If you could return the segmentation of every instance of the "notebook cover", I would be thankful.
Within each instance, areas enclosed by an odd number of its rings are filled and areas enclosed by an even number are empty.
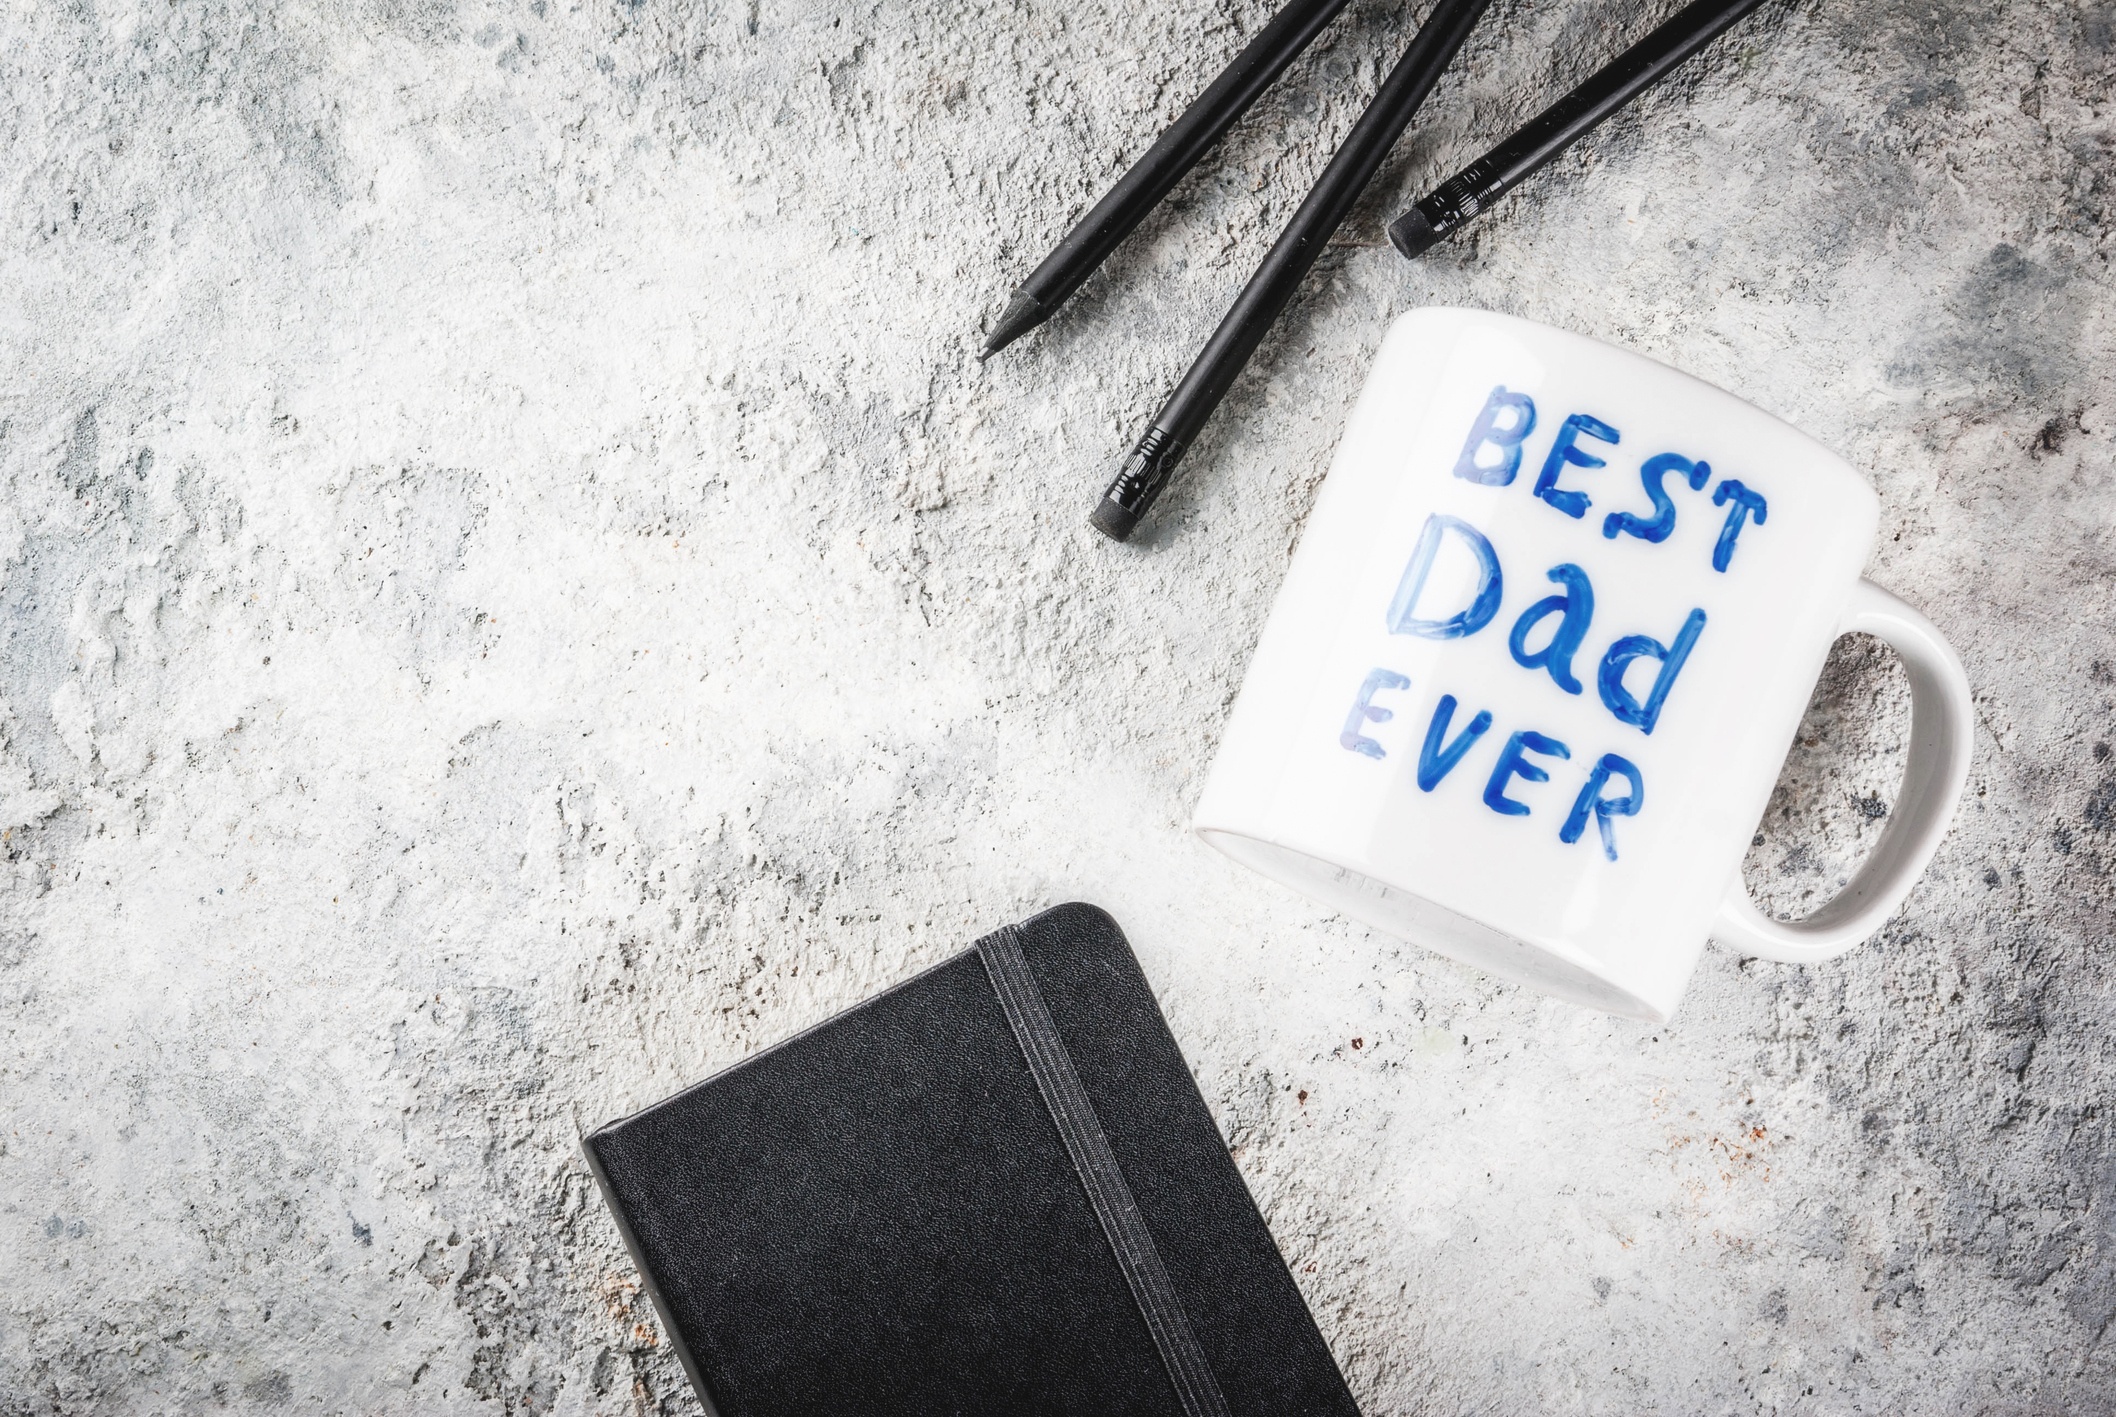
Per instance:
[[[1183,1417],[1173,1384],[975,948],[702,1083],[585,1138],[587,1158],[699,1399],[714,1417],[790,1417],[794,1414],[1060,1414]],[[1022,953],[1142,1216],[1232,1417],[1358,1417],[1349,1392],[1218,1133],[1123,935],[1107,913],[1077,903],[1055,908],[1019,926]]]

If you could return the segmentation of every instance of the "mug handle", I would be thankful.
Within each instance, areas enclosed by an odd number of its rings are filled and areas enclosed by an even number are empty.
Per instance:
[[[1960,658],[1924,616],[1871,581],[1860,579],[1838,633],[1867,632],[1881,639],[1897,653],[1907,670],[1912,700],[1910,744],[1904,781],[1895,808],[1868,860],[1845,888],[1805,919],[1784,924],[1763,914],[1750,899],[1738,873],[1713,925],[1712,937],[1749,955],[1786,963],[1811,963],[1831,959],[1861,944],[1895,913],[1930,861],[1948,827],[1969,770],[1973,725],[1971,692]]]

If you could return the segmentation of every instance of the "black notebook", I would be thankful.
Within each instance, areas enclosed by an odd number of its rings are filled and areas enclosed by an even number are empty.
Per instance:
[[[1081,1417],[1358,1417],[1351,1395],[1224,1146],[1123,935],[1106,913],[1076,903],[1002,929],[955,958],[673,1097],[586,1137],[586,1155],[705,1410],[719,1417],[1077,1414]]]

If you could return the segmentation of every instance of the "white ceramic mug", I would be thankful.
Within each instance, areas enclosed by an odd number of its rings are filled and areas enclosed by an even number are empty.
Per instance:
[[[1862,942],[1897,909],[1943,837],[1968,772],[1972,700],[1960,660],[1925,618],[1860,575],[1878,524],[1878,498],[1846,462],[1744,401],[1639,355],[1509,316],[1430,308],[1402,316],[1386,338],[1310,518],[1228,724],[1194,824],[1201,837],[1238,860],[1365,923],[1579,1004],[1657,1022],[1672,1015],[1709,937],[1770,960],[1825,960]],[[1739,868],[1833,640],[1855,630],[1886,640],[1908,669],[1913,717],[1907,774],[1881,838],[1850,885],[1805,921],[1777,923],[1748,900]]]

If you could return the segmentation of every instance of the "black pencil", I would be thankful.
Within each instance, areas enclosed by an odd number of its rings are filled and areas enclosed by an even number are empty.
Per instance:
[[[1212,147],[1286,67],[1344,7],[1348,0],[1290,0],[1152,146],[1069,232],[1045,260],[1015,292],[988,337],[980,358],[987,358],[1049,318],[1175,185]]]
[[[1091,517],[1092,525],[1115,540],[1125,540],[1165,486],[1176,465],[1268,331],[1486,8],[1489,0],[1437,0],[1432,11],[1251,280],[1133,450]]]
[[[1389,228],[1390,240],[1404,256],[1414,258],[1467,222],[1758,6],[1761,0],[1695,0],[1496,147],[1451,178],[1396,219]]]

